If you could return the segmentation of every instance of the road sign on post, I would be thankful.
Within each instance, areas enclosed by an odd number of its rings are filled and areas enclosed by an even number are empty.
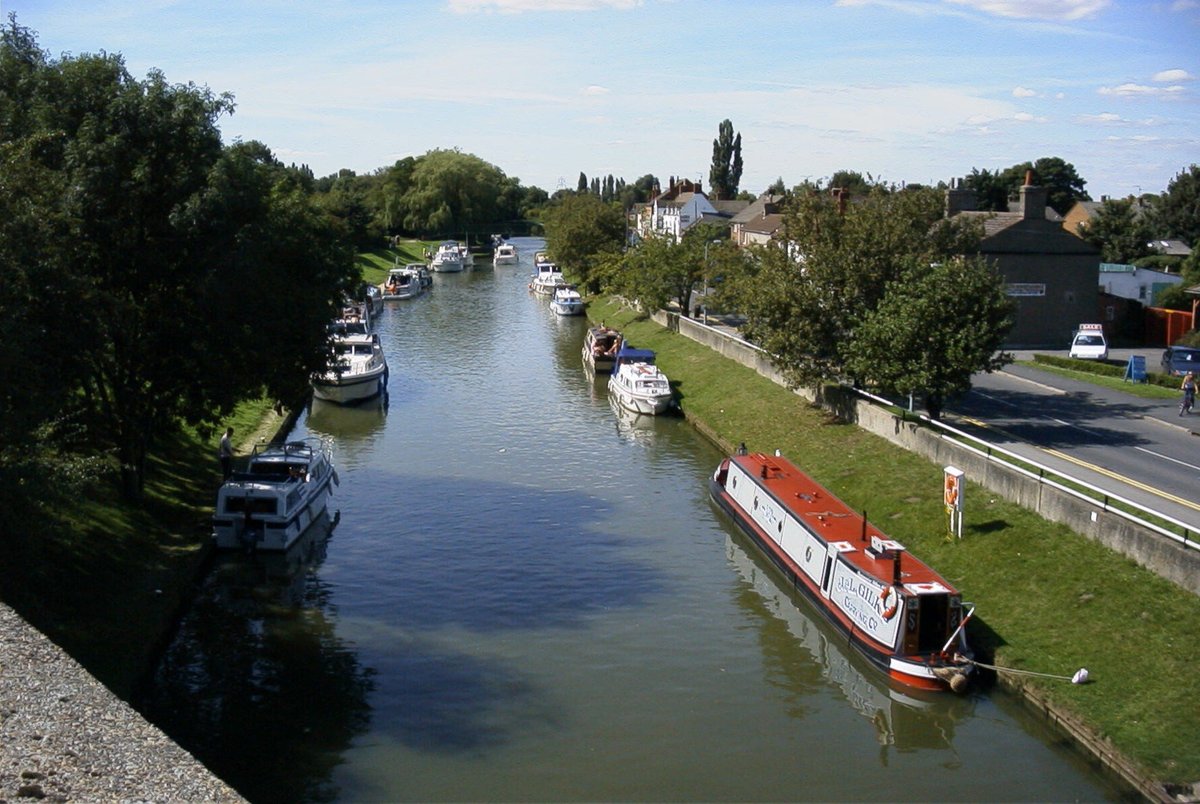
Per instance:
[[[1136,382],[1147,382],[1147,377],[1145,361],[1145,356],[1139,355],[1134,355],[1129,358],[1125,372],[1124,380]]]
[[[945,466],[944,471],[944,502],[948,518],[948,526],[950,534],[962,538],[962,521],[964,492],[964,472],[953,466]]]

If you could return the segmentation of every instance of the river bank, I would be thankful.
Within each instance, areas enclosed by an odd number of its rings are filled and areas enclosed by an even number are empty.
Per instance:
[[[1200,722],[1194,717],[1197,682],[1189,669],[1200,656],[1191,633],[1200,609],[1200,601],[1113,552],[973,485],[967,490],[975,504],[963,540],[946,540],[941,505],[941,467],[863,432],[761,376],[610,301],[592,299],[588,316],[623,330],[635,345],[656,350],[690,421],[725,450],[744,441],[750,449],[771,452],[777,447],[854,507],[884,514],[884,529],[953,580],[980,608],[972,627],[973,645],[1000,665],[1069,678],[1077,667],[1087,666],[1094,682],[1083,686],[1039,678],[1005,679],[1007,686],[1026,693],[1040,711],[1053,711],[1052,721],[1083,723],[1091,738],[1083,748],[1095,758],[1120,753],[1123,764],[1141,777],[1149,797],[1191,796],[1192,782],[1200,776]]]

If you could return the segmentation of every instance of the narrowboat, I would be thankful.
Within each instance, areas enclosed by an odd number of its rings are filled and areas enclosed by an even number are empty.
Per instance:
[[[795,587],[802,591],[855,648],[896,683],[914,689],[965,691],[974,665],[964,629],[973,612],[965,613],[961,594],[939,574],[916,558],[781,455],[747,454],[744,448],[720,463],[710,480],[710,494],[717,505],[727,513]]]

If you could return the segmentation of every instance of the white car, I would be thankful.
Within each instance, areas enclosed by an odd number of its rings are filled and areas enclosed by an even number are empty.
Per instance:
[[[1108,348],[1101,324],[1081,324],[1073,337],[1068,357],[1084,359],[1106,360],[1108,356]]]

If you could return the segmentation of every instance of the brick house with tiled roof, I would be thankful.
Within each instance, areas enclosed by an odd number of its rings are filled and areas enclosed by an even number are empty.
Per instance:
[[[781,232],[783,227],[782,202],[784,197],[780,195],[763,194],[731,218],[731,239],[735,245],[741,248],[751,245],[762,245],[768,243]]]
[[[955,184],[947,193],[947,215],[961,215],[981,218],[985,231],[978,250],[1005,279],[1007,293],[1018,304],[1014,324],[1005,343],[1006,348],[1042,347],[1065,348],[1078,324],[1097,321],[1099,308],[1099,251],[1081,238],[1065,231],[1062,222],[1047,219],[1045,188],[1031,186],[1029,176],[1021,189],[1018,210],[1011,212],[983,212],[974,210],[974,193]]]

